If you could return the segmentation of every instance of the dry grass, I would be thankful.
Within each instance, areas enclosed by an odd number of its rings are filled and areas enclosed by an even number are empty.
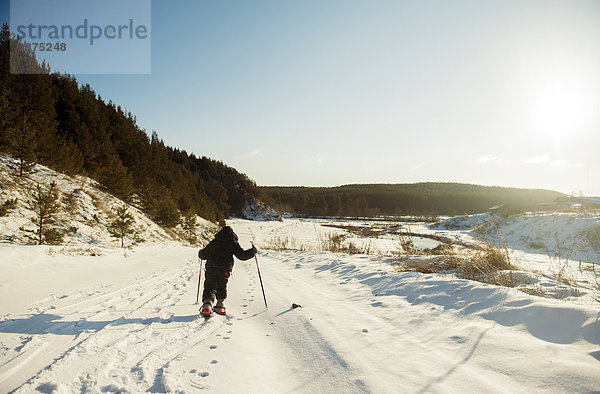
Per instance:
[[[278,251],[288,251],[292,250],[299,251],[326,251],[335,253],[358,254],[377,254],[378,252],[370,242],[364,245],[358,245],[353,242],[345,242],[345,235],[333,232],[329,232],[324,234],[318,233],[318,245],[312,246],[307,245],[300,242],[295,238],[291,236],[275,236],[262,246],[263,248]]]
[[[454,271],[457,267],[458,259],[448,258],[450,255],[441,256],[440,254],[436,256],[430,256],[426,258],[423,256],[404,256],[395,262],[398,271],[405,272],[436,273],[446,273]]]
[[[548,298],[548,297],[544,292],[540,285],[538,283],[538,285],[527,287],[521,287],[517,289],[527,294],[540,297]]]
[[[283,237],[281,236],[273,236],[267,243],[261,246],[265,249],[280,251],[287,251],[292,250],[305,251],[310,249],[306,245],[302,244],[295,238],[288,236]]]
[[[321,244],[321,250],[336,253],[359,254],[363,254],[370,255],[372,247],[370,242],[362,246],[358,245],[353,242],[344,242],[345,238],[343,234],[336,233],[330,232],[331,233],[326,233],[324,238],[322,237],[320,238]]]
[[[541,249],[545,249],[546,247],[546,245],[542,242],[533,240],[528,243],[528,247],[532,249],[540,250]]]
[[[600,225],[597,225],[592,228],[586,231],[582,232],[581,236],[584,241],[593,248],[593,249],[598,250],[600,249]]]
[[[88,193],[88,194],[92,200],[92,202],[95,208],[101,212],[105,213],[108,217],[109,221],[113,221],[116,217],[115,213],[110,209],[107,208],[100,196],[95,193]]]
[[[410,231],[405,232],[400,230],[399,235],[400,249],[403,253],[408,254],[417,254],[418,250],[415,245],[413,238],[410,232]]]
[[[490,244],[488,244],[481,250],[472,251],[468,257],[459,264],[455,273],[460,278],[472,280],[509,287],[514,287],[514,280],[512,276],[512,270],[516,268],[511,264],[507,254]],[[504,271],[509,271],[508,277]]]
[[[385,232],[383,229],[371,227],[362,227],[346,225],[336,224],[324,224],[323,227],[328,227],[342,229],[359,236],[368,238],[372,237],[376,238]]]
[[[434,250],[429,251],[430,255],[428,259],[403,257],[396,263],[398,271],[408,271],[426,273],[452,273],[460,278],[509,287],[514,287],[515,283],[511,272],[516,268],[510,262],[507,250],[503,251],[488,242],[481,249],[458,249],[450,244],[441,244]]]

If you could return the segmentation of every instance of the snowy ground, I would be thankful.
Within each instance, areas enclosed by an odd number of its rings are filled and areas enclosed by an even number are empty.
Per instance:
[[[0,323],[0,392],[196,392],[204,388],[216,392],[509,392],[588,392],[600,389],[600,306],[530,296],[519,291],[433,274],[397,273],[382,259],[360,255],[343,255],[317,251],[293,252],[261,251],[258,257],[269,308],[265,309],[254,260],[237,262],[230,282],[227,317],[215,316],[207,321],[197,317],[196,295],[198,268],[196,249],[167,244],[137,246],[132,252],[107,249],[102,256],[67,256],[49,251],[59,248],[0,244],[0,303],[3,316]],[[315,223],[290,220],[282,222],[231,221],[245,248],[253,241],[260,247],[275,235],[291,231],[304,241],[318,246],[319,238],[330,229]],[[303,308],[291,309],[291,303],[301,304]]]

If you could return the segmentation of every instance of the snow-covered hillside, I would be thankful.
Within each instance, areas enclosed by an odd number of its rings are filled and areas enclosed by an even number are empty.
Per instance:
[[[591,212],[587,213],[565,212],[563,213],[531,213],[504,218],[495,215],[483,214],[457,217],[443,221],[430,227],[440,233],[449,230],[446,234],[467,235],[472,239],[477,239],[484,235],[488,239],[498,245],[501,245],[501,236],[512,248],[535,253],[542,253],[575,260],[600,263],[600,214]]]
[[[55,182],[59,191],[61,208],[54,226],[65,234],[64,241],[59,249],[61,253],[84,254],[92,255],[103,253],[103,248],[110,248],[121,245],[119,241],[111,236],[107,228],[115,218],[115,209],[125,205],[122,201],[100,189],[95,181],[83,176],[70,177],[37,164],[22,178],[13,169],[17,164],[16,160],[6,156],[0,156],[0,200],[4,202],[10,199],[17,199],[17,206],[5,216],[0,218],[1,237],[0,242],[7,242],[13,244],[30,244],[36,242],[35,214],[29,203],[38,184],[47,189],[51,182]],[[128,212],[134,217],[133,229],[136,233],[127,241],[128,246],[134,243],[163,243],[180,239],[177,231],[167,231],[155,223],[133,205],[127,205]],[[197,216],[197,234],[200,240],[209,239],[216,229],[215,225]]]
[[[195,302],[198,276],[197,249],[168,245],[140,245],[133,254],[109,253],[99,257],[50,255],[33,246],[0,244],[2,286],[0,292],[3,307],[11,310],[0,321],[0,390],[22,392],[192,392],[316,392],[591,392],[600,388],[600,307],[531,296],[520,291],[435,274],[399,273],[383,259],[362,255],[348,255],[317,251],[261,251],[258,256],[269,309],[265,308],[255,261],[237,262],[229,285],[228,317],[198,318]],[[257,222],[236,219],[228,221],[238,233],[242,247],[267,244],[274,235],[292,231],[308,244],[317,245],[330,228],[311,221]]]

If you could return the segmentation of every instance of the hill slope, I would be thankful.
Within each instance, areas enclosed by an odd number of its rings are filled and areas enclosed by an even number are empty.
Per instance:
[[[147,217],[139,208],[126,203],[98,188],[98,182],[82,176],[71,176],[59,173],[41,165],[34,165],[26,176],[20,176],[12,169],[18,164],[18,160],[5,156],[0,156],[0,202],[17,199],[16,207],[0,220],[2,230],[0,242],[22,244],[37,243],[36,226],[36,215],[30,204],[38,184],[45,188],[52,182],[56,183],[59,194],[60,209],[55,221],[51,226],[57,229],[64,234],[64,241],[60,247],[62,253],[87,254],[102,254],[105,249],[110,249],[120,246],[120,241],[110,236],[109,226],[115,219],[116,208],[126,206],[133,219],[132,227],[136,234],[126,237],[126,247],[136,243],[162,243],[182,240],[180,226],[168,231]],[[204,241],[210,237],[216,229],[216,225],[196,216],[196,236],[199,242]]]
[[[412,184],[377,184],[347,185],[336,187],[282,187],[274,186],[262,188],[272,205],[280,210],[302,215],[331,216],[363,216],[413,214],[459,214],[484,212],[495,205],[511,204],[517,207],[532,209],[536,204],[551,202],[565,194],[547,190],[537,190],[486,186],[455,183],[435,183],[429,182]]]

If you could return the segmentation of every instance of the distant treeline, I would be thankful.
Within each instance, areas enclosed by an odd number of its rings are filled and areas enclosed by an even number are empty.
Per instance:
[[[0,34],[0,151],[19,159],[20,164],[16,170],[22,174],[26,173],[31,164],[37,162],[71,175],[84,174],[100,182],[109,192],[125,200],[139,202],[144,210],[157,221],[167,226],[177,225],[180,212],[197,214],[207,219],[216,221],[241,212],[247,199],[251,199],[260,192],[255,183],[245,175],[222,163],[205,157],[198,157],[165,145],[154,132],[149,136],[137,125],[135,117],[110,101],[106,103],[87,85],[80,87],[74,77],[50,72],[48,65],[38,63],[29,45],[11,38],[8,26],[4,25]],[[12,60],[21,71],[40,74],[10,74],[10,48],[12,44]]]
[[[468,214],[484,212],[491,207],[504,204],[527,208],[533,207],[539,203],[551,202],[564,194],[552,191],[483,186],[457,183],[417,183],[415,184],[382,184],[348,185],[328,188],[318,187],[262,187],[269,203],[281,212],[290,212],[298,215],[317,216],[362,216],[393,215]]]

